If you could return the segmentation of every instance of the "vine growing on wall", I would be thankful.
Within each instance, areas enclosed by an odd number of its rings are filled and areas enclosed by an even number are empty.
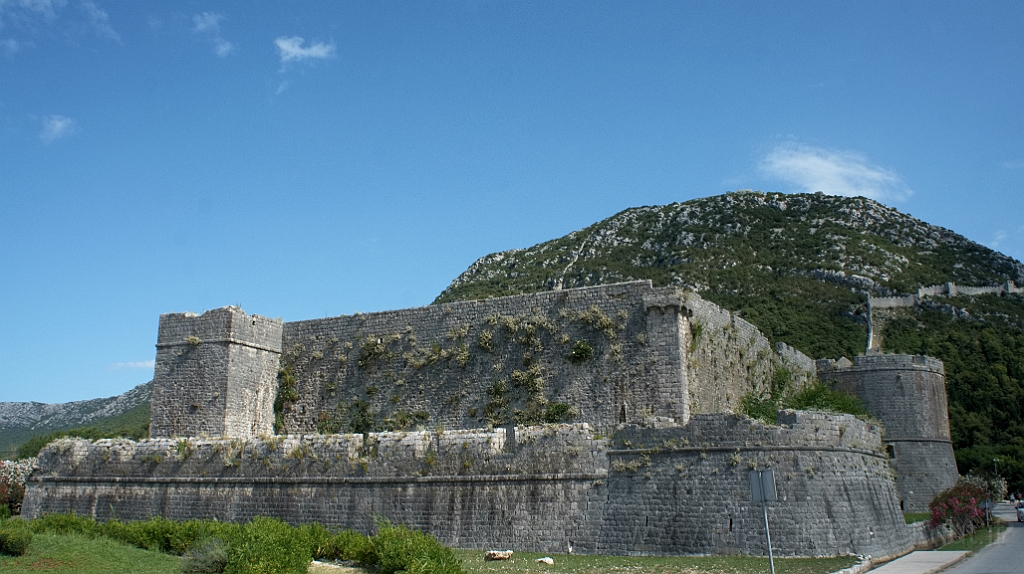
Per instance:
[[[296,402],[299,397],[297,391],[297,380],[294,374],[292,365],[289,363],[281,366],[278,373],[278,389],[274,404],[274,430],[276,434],[284,433],[284,411],[287,406]]]

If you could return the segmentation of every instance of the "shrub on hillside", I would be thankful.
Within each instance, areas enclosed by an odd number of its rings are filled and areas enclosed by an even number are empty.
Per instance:
[[[56,534],[60,535],[76,533],[92,537],[101,535],[100,526],[93,518],[77,516],[73,512],[61,514],[49,514],[31,521],[30,526],[33,532],[39,534]]]
[[[943,525],[951,529],[958,538],[974,533],[975,529],[984,524],[985,517],[984,512],[977,506],[988,498],[988,493],[977,485],[965,480],[961,477],[954,486],[940,493],[929,505],[931,513],[930,527],[934,528]]]
[[[834,390],[829,384],[821,381],[815,381],[783,400],[784,408],[800,410],[812,410],[851,414],[861,417],[869,416],[861,400],[853,395]]]

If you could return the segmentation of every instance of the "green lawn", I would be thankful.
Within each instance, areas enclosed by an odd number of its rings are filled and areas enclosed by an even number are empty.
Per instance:
[[[931,514],[926,512],[920,513],[904,512],[905,522],[908,524],[928,520],[931,518]]]
[[[105,538],[91,538],[77,534],[57,535],[35,534],[25,556],[15,557],[0,555],[0,574],[32,572],[47,572],[57,574],[125,574],[178,574],[179,557],[136,548]]]
[[[974,534],[950,543],[938,549],[941,550],[966,550],[972,552],[976,552],[985,546],[995,541],[1002,532],[1007,528],[1006,524],[996,524],[989,528],[981,528],[976,530]]]
[[[769,571],[768,559],[742,556],[716,557],[639,557],[615,556],[548,555],[554,559],[554,565],[535,563],[536,559],[547,555],[535,553],[516,552],[511,561],[497,561],[487,562],[483,560],[484,552],[472,550],[456,550],[457,555],[462,559],[464,569],[470,574],[536,572],[578,574],[626,573],[635,574],[704,574],[762,574]],[[822,558],[775,559],[777,574],[827,574],[853,565],[857,560],[852,557]]]

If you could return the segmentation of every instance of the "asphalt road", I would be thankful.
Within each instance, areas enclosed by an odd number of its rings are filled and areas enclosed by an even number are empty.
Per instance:
[[[976,554],[965,559],[947,570],[943,570],[943,574],[1024,574],[1024,523],[1017,522],[1015,511],[1009,504],[999,504],[993,513],[1007,522],[1009,526],[996,542],[990,544]]]

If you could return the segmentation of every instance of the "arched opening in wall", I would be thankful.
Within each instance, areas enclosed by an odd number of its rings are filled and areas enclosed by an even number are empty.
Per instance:
[[[728,530],[730,532],[732,532],[733,528],[733,518],[730,515],[729,519]]]
[[[896,458],[896,454],[895,450],[894,445],[888,443],[885,447],[886,452],[889,459],[894,459]]]
[[[621,423],[625,423],[627,419],[626,404],[622,404],[620,409],[619,418],[619,422]]]

